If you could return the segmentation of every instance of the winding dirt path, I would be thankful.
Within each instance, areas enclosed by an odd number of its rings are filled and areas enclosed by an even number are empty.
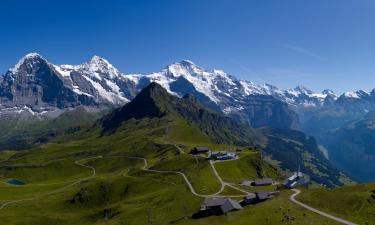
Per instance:
[[[32,197],[21,199],[8,201],[0,205],[0,210],[4,209],[5,208],[10,205],[15,204],[20,202],[29,201],[35,200],[49,195],[57,193],[75,185],[83,181],[88,180],[95,177],[96,175],[96,171],[94,167],[88,166],[81,163],[80,162],[84,160],[87,160],[99,158],[104,158],[101,156],[95,156],[97,157],[92,157],[78,160],[74,162],[76,165],[88,168],[88,169],[92,170],[92,174],[88,177],[80,179],[73,181],[74,182],[70,184],[52,191],[48,192]]]
[[[207,197],[242,197],[247,195],[243,194],[245,195],[231,195],[229,196],[225,195],[220,195],[223,191],[225,187],[225,186],[229,186],[235,189],[247,194],[248,192],[245,191],[231,185],[225,182],[221,178],[213,165],[212,161],[210,161],[210,164],[215,175],[221,184],[221,187],[219,191],[213,194],[207,195],[197,193],[193,186],[186,175],[184,173],[176,171],[169,171],[161,170],[149,169],[149,165],[148,164],[147,159],[146,159],[142,157],[128,156],[116,156],[119,157],[126,157],[124,158],[143,160],[144,164],[142,170],[151,172],[164,173],[173,173],[182,176],[186,183],[189,189],[192,194],[198,197],[206,198]]]
[[[224,190],[225,186],[228,186],[234,189],[246,194],[246,195],[250,194],[250,193],[235,186],[227,182],[223,181],[223,179],[221,178],[214,165],[217,162],[215,162],[211,160],[209,161],[213,171],[215,175],[221,184],[221,193]]]
[[[290,196],[289,199],[296,204],[297,204],[310,211],[318,214],[325,217],[340,223],[347,225],[359,225],[348,221],[334,216],[324,212],[312,207],[305,204],[295,199],[295,197],[301,193],[301,191],[297,189],[292,189],[295,193]]]

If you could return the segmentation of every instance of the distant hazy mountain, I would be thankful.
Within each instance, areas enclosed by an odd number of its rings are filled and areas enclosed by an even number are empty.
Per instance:
[[[323,143],[330,149],[330,159],[339,168],[346,171],[355,179],[366,182],[375,180],[375,112],[370,112],[363,117],[362,119],[350,122],[334,130],[325,133],[325,136],[321,138]]]

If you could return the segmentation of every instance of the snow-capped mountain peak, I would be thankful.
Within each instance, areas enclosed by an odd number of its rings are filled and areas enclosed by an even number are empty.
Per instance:
[[[205,95],[210,98],[214,102],[219,102],[219,99],[215,95],[212,90],[213,84],[213,80],[216,75],[205,70],[195,65],[192,61],[188,60],[184,60],[169,65],[159,72],[143,76],[151,81],[159,83],[161,85],[172,94],[176,94],[171,89],[170,85],[177,80],[182,78],[186,80],[194,86],[197,91]],[[133,80],[137,80],[135,78],[139,77],[139,75],[135,75],[133,76],[126,76]]]
[[[102,68],[106,68],[113,67],[113,65],[108,62],[109,61],[97,55],[95,55],[86,63],[88,64],[95,67],[100,69]]]
[[[39,54],[35,52],[31,52],[33,53],[29,53],[24,56],[13,66],[9,69],[9,72],[13,73],[11,74],[16,74],[22,66],[26,64],[31,68],[36,64],[40,62],[40,61],[44,61],[47,63],[48,63],[46,59],[45,59]]]
[[[92,76],[99,80],[101,80],[103,75],[109,77],[107,78],[113,79],[121,74],[117,68],[116,68],[105,59],[100,57],[96,55],[94,55],[89,61],[85,63],[78,66],[78,70],[79,70],[90,76]]]
[[[195,66],[195,63],[190,60],[186,59],[184,60],[182,60],[179,64],[186,66]]]
[[[35,52],[32,52],[27,54],[21,59],[39,58],[43,58],[39,53]]]
[[[305,86],[300,85],[298,86],[295,88],[294,87],[294,91],[299,92],[297,93],[308,95],[313,94],[313,91],[310,90],[305,87]]]
[[[115,104],[122,104],[129,101],[124,95],[122,91],[119,83],[123,84],[125,77],[121,72],[105,59],[96,55],[94,55],[90,60],[82,64],[78,65],[63,65],[55,67],[58,72],[64,76],[68,77],[71,82],[75,92],[79,94],[84,94],[88,96],[97,96]],[[71,77],[71,73],[74,71],[76,74],[80,74],[85,81],[80,81],[80,83],[86,83],[86,85],[94,87],[92,89],[82,88],[79,87],[80,85],[74,83]],[[95,90],[94,93],[91,91]]]
[[[178,62],[168,65],[165,69],[167,73],[165,74],[168,75],[169,75],[173,77],[178,77],[182,75],[185,76],[194,76],[204,72],[204,69],[201,68],[195,65],[192,61],[188,60],[184,60],[179,62]]]
[[[94,55],[90,60],[84,63],[77,65],[66,65],[68,64],[58,66],[54,65],[55,69],[62,75],[66,77],[70,76],[70,72],[74,71],[78,72],[92,79],[101,81],[103,78],[112,80],[122,75],[123,75],[120,71],[111,64],[105,59],[96,55]]]

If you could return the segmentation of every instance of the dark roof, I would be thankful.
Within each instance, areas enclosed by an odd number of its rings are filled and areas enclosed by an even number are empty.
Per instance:
[[[241,205],[236,201],[230,198],[219,198],[214,197],[210,198],[206,198],[204,202],[204,205],[209,208],[212,207],[220,207],[221,211],[224,213],[234,210],[237,210],[242,209]]]
[[[224,198],[220,198],[213,197],[209,198],[206,198],[204,202],[204,205],[208,207],[220,206],[224,203],[226,199]]]
[[[216,152],[211,152],[212,157],[213,156],[217,156],[226,155],[227,152],[221,151],[214,151]]]
[[[259,191],[261,192],[257,192],[256,194],[259,200],[262,200],[270,198],[271,194],[271,192],[269,191]]]
[[[195,147],[195,150],[200,151],[208,151],[211,150],[207,147]]]
[[[257,185],[269,185],[273,183],[273,182],[272,178],[264,178],[260,179],[255,179],[254,184]]]
[[[242,209],[241,205],[236,201],[232,199],[229,198],[224,201],[224,203],[220,206],[222,207],[220,207],[223,213],[230,212],[228,211],[238,210]]]

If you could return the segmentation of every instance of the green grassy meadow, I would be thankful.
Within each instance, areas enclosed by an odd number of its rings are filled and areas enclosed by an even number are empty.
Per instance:
[[[321,188],[317,189],[303,190],[302,194],[297,198],[300,200],[312,206],[342,218],[355,222],[359,224],[364,224],[368,225],[375,224],[375,184],[374,183],[370,184],[363,184],[332,189],[323,189]]]

